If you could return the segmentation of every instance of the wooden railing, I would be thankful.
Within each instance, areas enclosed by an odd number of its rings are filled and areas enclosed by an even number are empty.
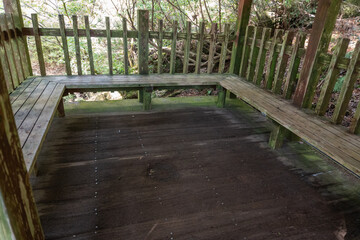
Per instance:
[[[32,74],[30,67],[30,61],[26,55],[22,54],[23,52],[27,52],[27,45],[26,45],[22,35],[21,29],[15,28],[14,19],[13,14],[0,14],[0,59],[2,63],[2,69],[1,69],[4,73],[7,88],[10,93],[12,91],[23,82],[25,78]]]
[[[138,10],[138,30],[127,30],[126,18],[122,20],[122,29],[110,29],[110,17],[105,17],[106,29],[90,29],[89,16],[84,16],[85,28],[79,28],[78,23],[78,16],[72,16],[73,28],[71,29],[65,28],[64,16],[59,14],[59,28],[40,28],[37,14],[32,14],[32,28],[23,28],[21,33],[25,36],[35,37],[35,41],[41,76],[46,76],[45,60],[41,41],[41,37],[45,36],[52,37],[61,37],[66,71],[66,75],[72,75],[67,38],[74,38],[76,53],[76,63],[78,76],[84,74],[80,64],[82,60],[80,51],[79,38],[86,38],[87,45],[88,49],[87,54],[90,67],[90,74],[95,75],[95,66],[92,47],[92,37],[102,38],[106,38],[108,65],[108,73],[113,75],[113,64],[111,39],[115,38],[119,39],[123,39],[123,46],[124,52],[123,61],[125,70],[125,74],[129,74],[128,59],[128,39],[133,38],[138,39],[139,72],[148,65],[149,43],[152,39],[157,39],[158,57],[158,66],[154,66],[158,73],[163,73],[163,40],[171,40],[170,61],[170,73],[175,73],[175,62],[177,57],[181,57],[183,64],[183,73],[189,73],[190,45],[192,40],[197,40],[197,50],[195,62],[191,62],[195,67],[195,72],[200,73],[200,67],[207,66],[207,73],[212,73],[214,68],[214,59],[219,59],[219,72],[223,73],[225,68],[225,60],[230,58],[228,48],[229,43],[234,39],[234,35],[230,35],[230,25],[226,24],[223,33],[219,32],[216,23],[212,24],[209,34],[205,29],[205,23],[200,23],[199,32],[191,32],[192,29],[191,22],[187,22],[185,31],[179,33],[178,26],[178,22],[174,21],[172,27],[172,32],[164,31],[163,26],[163,21],[159,20],[157,31],[150,31],[148,25],[148,11]],[[177,54],[176,47],[178,41],[184,41],[184,49],[182,54]],[[206,55],[203,50],[204,42],[208,42],[210,47]],[[221,43],[221,53],[216,54],[216,43]],[[141,44],[141,36],[146,36],[147,42]],[[145,49],[145,55],[141,52]]]
[[[243,53],[240,68],[240,75],[255,84],[271,91],[275,94],[279,94],[286,99],[291,99],[294,93],[300,72],[299,68],[302,60],[305,54],[304,44],[306,40],[306,35],[301,32],[292,32],[276,29],[271,39],[271,29],[248,26],[246,33]],[[332,53],[324,53],[320,56],[318,68],[324,69],[325,78],[322,81],[321,92],[316,104],[315,113],[321,116],[325,114],[329,107],[332,92],[341,72],[346,72],[339,96],[336,102],[334,111],[331,120],[334,124],[338,124],[342,123],[354,90],[354,86],[360,75],[360,40],[356,45],[351,57],[347,57],[346,54],[350,40],[346,38],[341,38],[337,40],[337,44]],[[355,115],[351,123],[350,132],[355,133],[359,133],[360,129],[360,105],[358,105]]]

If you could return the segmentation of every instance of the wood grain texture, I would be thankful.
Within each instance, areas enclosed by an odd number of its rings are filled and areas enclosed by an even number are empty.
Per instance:
[[[86,31],[87,44],[88,50],[88,56],[89,60],[90,70],[91,75],[95,75],[94,59],[93,58],[92,42],[91,38],[90,29],[89,17],[88,16],[84,16],[84,19]]]
[[[105,19],[106,24],[107,46],[107,54],[108,60],[109,74],[112,75],[113,75],[113,66],[112,51],[111,36],[110,23],[110,19],[111,18],[107,17]]]
[[[240,73],[240,67],[244,49],[244,39],[246,40],[245,34],[246,36],[247,27],[249,23],[250,16],[252,3],[254,1],[250,0],[242,0],[244,1],[239,1],[237,19],[235,28],[236,34],[235,33],[236,38],[235,38],[232,50],[231,60],[230,67],[230,73],[236,74],[236,75]]]
[[[38,18],[37,14],[31,14],[32,21],[34,33],[35,42],[36,46],[37,53],[39,65],[40,67],[40,72],[41,76],[46,76],[45,62],[43,54],[41,39],[39,32],[39,29]]]
[[[184,46],[184,52],[183,69],[183,73],[186,74],[188,73],[189,59],[191,43],[192,38],[191,37],[191,23],[192,22],[188,21],[186,23],[186,38]]]
[[[204,22],[200,22],[199,31],[199,38],[197,44],[196,58],[195,73],[200,74],[201,63],[203,51],[204,42],[205,24]]]
[[[265,48],[265,45],[269,38],[270,38],[271,30],[270,28],[264,28],[262,34],[261,40],[258,57],[256,63],[253,80],[249,79],[247,80],[253,81],[256,85],[260,85],[263,78],[267,51]]]
[[[250,53],[251,55],[251,49],[249,45],[251,44],[250,36],[252,36],[254,32],[255,31],[254,26],[248,26],[246,30],[244,45],[242,53],[241,63],[239,71],[239,76],[244,77],[246,77],[246,72],[248,68]]]
[[[220,83],[223,87],[232,92],[249,104],[254,107],[273,120],[318,149],[342,165],[359,175],[360,173],[360,137],[352,134],[346,133],[342,128],[338,128],[329,122],[322,120],[314,115],[310,115],[293,105],[288,101],[261,89],[236,77],[229,77],[229,79],[225,80]]]
[[[176,69],[176,53],[177,39],[177,35],[178,23],[177,21],[173,21],[172,28],[172,34],[173,36],[171,46],[170,63],[170,73],[173,74],[175,73]]]
[[[214,64],[214,58],[216,50],[216,41],[217,37],[218,25],[217,23],[212,23],[210,33],[211,37],[210,38],[209,53],[208,58],[207,73],[209,74],[213,72]]]
[[[307,108],[311,107],[315,92],[316,87],[320,76],[320,66],[319,61],[321,53],[326,53],[331,39],[333,29],[334,29],[337,17],[341,6],[342,0],[323,0],[319,1],[312,29],[312,33],[310,37],[302,69],[300,74],[300,78],[295,91],[294,98],[294,103],[295,105]]]
[[[59,15],[59,23],[61,35],[63,51],[64,53],[64,57],[66,73],[68,75],[72,75],[72,73],[70,59],[69,51],[68,47],[67,38],[66,34],[65,29],[64,15]]]
[[[278,42],[279,42],[283,35],[283,30],[277,29],[275,29],[274,36],[273,36],[269,51],[269,62],[267,65],[265,72],[265,84],[264,84],[266,89],[272,89],[274,80],[275,72],[277,64],[278,57],[279,53],[276,50]]]
[[[149,74],[149,64],[148,60],[149,54],[149,42],[148,44],[149,38],[149,11],[145,10],[139,10],[137,11],[138,43],[138,47],[139,51],[138,56],[138,68],[139,74],[140,74],[144,75]]]
[[[129,73],[129,63],[128,50],[127,33],[127,23],[126,18],[124,18],[122,19],[123,33],[123,39],[124,63],[124,67],[125,75],[128,75]]]
[[[0,157],[0,174],[2,179],[0,182],[0,187],[8,216],[10,221],[11,227],[16,239],[44,240],[44,236],[34,199],[32,194],[32,190],[30,185],[29,178],[24,161],[19,139],[17,132],[9,97],[2,70],[0,66]]]
[[[320,96],[319,96],[315,111],[320,116],[324,115],[328,108],[329,102],[337,80],[339,76],[340,70],[337,66],[338,62],[340,58],[345,56],[350,40],[349,39],[339,38],[338,41],[333,53],[333,57],[330,63],[328,68],[326,78],[325,76],[323,87],[322,85]]]
[[[77,69],[78,75],[82,75],[82,63],[81,58],[80,45],[78,29],[78,19],[76,15],[73,15],[72,17],[73,23],[74,35],[75,49],[77,65]]]
[[[163,69],[162,70],[163,58],[163,39],[164,35],[163,28],[163,21],[164,20],[160,19],[158,25],[159,30],[158,47],[158,58],[157,73],[160,74],[162,73]]]
[[[332,121],[337,124],[341,123],[345,114],[354,89],[354,85],[358,79],[359,75],[359,72],[356,72],[355,67],[359,64],[360,60],[360,41],[358,41],[356,45],[348,68],[345,77],[335,108],[332,118]]]

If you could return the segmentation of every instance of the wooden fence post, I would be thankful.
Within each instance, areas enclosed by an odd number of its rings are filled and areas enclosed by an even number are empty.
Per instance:
[[[137,13],[138,36],[138,52],[139,50],[138,62],[139,74],[144,75],[150,74],[149,73],[148,60],[149,52],[149,48],[148,44],[149,38],[149,11],[147,10],[138,10]]]
[[[2,69],[0,65],[0,174],[1,178],[0,185],[0,190],[2,194],[8,217],[9,217],[11,227],[16,239],[43,240],[44,236],[30,185],[28,172],[27,172],[23,156],[19,138],[6,86]]]
[[[6,13],[11,13],[14,21],[14,24],[16,28],[21,30],[24,26],[23,18],[20,4],[20,0],[3,0],[3,2],[4,8]],[[33,75],[30,57],[27,43],[26,36],[23,36],[19,38],[19,48],[23,57],[22,58],[22,62],[25,69],[25,74],[24,76],[25,78],[29,76]]]
[[[301,68],[300,78],[298,82],[294,97],[294,104],[298,106],[309,108],[312,104],[312,102],[321,72],[321,68],[319,62],[320,57],[322,53],[326,53],[328,49],[332,34],[340,8],[342,0],[319,0],[316,14],[308,45],[306,52],[302,69]]]
[[[249,22],[252,0],[239,0],[238,7],[238,16],[236,24],[236,38],[233,44],[231,59],[230,68],[230,73],[237,74],[239,74],[240,66],[241,59],[243,50],[243,43],[245,36],[247,26]]]

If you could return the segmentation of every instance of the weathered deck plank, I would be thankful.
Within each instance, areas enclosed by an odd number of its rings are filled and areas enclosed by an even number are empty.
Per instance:
[[[221,110],[214,108],[197,109],[175,111],[114,115],[67,117],[55,120],[39,158],[39,176],[33,180],[34,193],[47,239],[88,239],[96,237],[96,239],[165,239],[169,238],[192,239],[278,239],[280,234],[288,239],[332,239],[341,217],[322,201],[317,193],[279,162],[275,153],[265,148],[269,132],[260,129],[265,122],[254,125],[251,120],[243,115],[237,117],[228,110]]]

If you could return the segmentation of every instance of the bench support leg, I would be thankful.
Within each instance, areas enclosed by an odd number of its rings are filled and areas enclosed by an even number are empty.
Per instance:
[[[218,95],[217,104],[216,102],[217,107],[222,108],[226,107],[225,106],[226,92],[226,88],[225,90],[222,86],[218,85],[217,88]]]
[[[143,90],[139,90],[138,93],[138,99],[140,103],[143,103],[144,101],[144,91]]]
[[[276,123],[275,122],[275,126],[270,135],[269,144],[269,146],[273,149],[279,148],[283,145],[283,141],[287,134],[288,130],[282,126]]]
[[[152,90],[153,92],[152,88],[144,88],[143,93],[143,102],[144,110],[151,110],[151,100]]]
[[[38,165],[36,160],[32,168],[31,172],[31,176],[35,176],[34,177],[38,176]]]
[[[65,117],[64,103],[63,98],[62,98],[59,103],[57,110],[57,113],[58,117]]]

